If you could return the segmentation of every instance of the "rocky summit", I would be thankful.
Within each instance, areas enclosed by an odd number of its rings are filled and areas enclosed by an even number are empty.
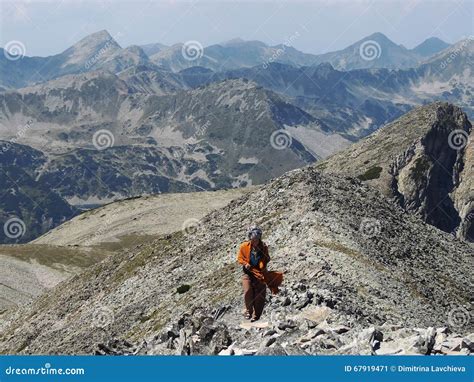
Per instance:
[[[290,172],[202,218],[199,225],[155,240],[107,258],[48,292],[29,305],[1,316],[0,353],[45,354],[59,353],[82,354],[322,354],[328,353],[385,354],[468,352],[472,351],[472,295],[473,251],[471,246],[433,227],[389,200],[379,191],[358,179],[336,174],[324,174],[312,166]],[[266,308],[260,321],[250,323],[242,318],[241,269],[236,264],[236,249],[245,236],[246,228],[253,221],[261,226],[272,257],[268,268],[285,272],[285,282],[279,295],[268,295]]]
[[[474,144],[472,126],[466,115],[459,107],[447,103],[438,102],[417,108],[382,128],[372,135],[321,163],[318,168],[330,173],[342,173],[356,177],[381,190],[384,195],[393,199],[406,210],[419,216],[426,222],[468,241],[474,241],[474,227],[473,223],[474,209]]]

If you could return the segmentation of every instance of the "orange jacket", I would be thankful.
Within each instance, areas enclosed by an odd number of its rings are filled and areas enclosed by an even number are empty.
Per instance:
[[[240,246],[238,253],[237,259],[240,264],[245,266],[245,265],[250,263],[250,255],[252,246],[250,241],[244,241]],[[267,245],[261,241],[261,249],[263,253],[263,256],[259,263],[257,267],[258,269],[263,271],[266,267],[270,259]]]
[[[265,243],[261,242],[263,254],[262,258],[259,262],[258,266],[252,266],[248,271],[258,280],[265,283],[269,288],[273,294],[277,294],[279,290],[279,287],[283,281],[283,273],[279,272],[271,271],[267,271],[266,267],[270,259],[268,248]],[[237,260],[240,264],[244,266],[250,263],[251,241],[247,241],[241,244],[237,256]]]

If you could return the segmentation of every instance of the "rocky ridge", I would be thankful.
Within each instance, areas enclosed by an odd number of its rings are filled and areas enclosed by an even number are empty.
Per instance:
[[[472,126],[466,115],[460,108],[450,104],[439,102],[417,108],[379,130],[374,134],[319,164],[317,167],[329,173],[342,173],[357,177],[382,191],[384,195],[393,199],[406,210],[419,216],[426,222],[468,241],[474,241],[474,227],[472,223],[474,210],[474,172],[474,146]]]
[[[312,315],[315,309],[330,308],[343,320],[335,323],[362,329],[384,325],[401,325],[407,328],[446,327],[464,338],[472,332],[472,299],[470,279],[473,272],[473,250],[468,244],[461,242],[429,225],[385,199],[381,193],[356,179],[337,175],[325,175],[311,167],[291,172],[203,218],[199,227],[190,231],[181,231],[108,258],[42,296],[31,305],[3,317],[0,338],[0,353],[94,353],[114,339],[136,345],[153,338],[197,308],[223,315],[221,321],[227,326],[231,338],[239,339],[235,323],[241,321],[242,304],[239,278],[242,271],[235,264],[235,253],[246,227],[253,221],[262,226],[273,257],[270,268],[285,271],[285,282],[281,295],[270,297],[262,322],[270,320],[281,330],[296,330],[292,336],[313,336],[313,329],[287,320],[296,315]],[[188,340],[196,333],[192,332],[179,337],[184,349]],[[224,330],[218,329],[219,338],[229,346]],[[273,348],[286,343],[283,337],[275,340]],[[318,347],[308,347],[309,352],[318,352]],[[236,343],[237,349],[248,345]],[[252,337],[252,328],[247,336]]]

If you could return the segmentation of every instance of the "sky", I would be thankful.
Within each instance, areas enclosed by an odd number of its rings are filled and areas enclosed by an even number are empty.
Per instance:
[[[335,0],[307,1],[273,0],[251,1],[209,1],[149,0],[145,1],[103,0],[20,0],[14,1],[0,0],[0,47],[11,41],[20,41],[25,47],[27,56],[45,56],[59,53],[89,34],[105,29],[113,36],[122,47],[158,42],[168,45],[180,42],[197,41],[205,46],[239,37],[245,40],[260,40],[272,45],[288,42],[295,48],[305,52],[318,54],[341,49],[375,32],[381,32],[398,44],[411,48],[431,36],[438,37],[450,43],[474,35],[474,0],[410,0],[400,1],[378,0],[357,0],[347,1]]]

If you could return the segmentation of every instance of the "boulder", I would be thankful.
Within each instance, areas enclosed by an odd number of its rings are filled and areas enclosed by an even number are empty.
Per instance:
[[[461,348],[464,349],[468,349],[470,353],[471,352],[474,352],[474,342],[469,339],[469,338],[466,337],[462,339]]]
[[[232,339],[227,328],[223,327],[220,327],[215,333],[212,338],[209,345],[210,352],[208,353],[213,354],[218,354],[224,349],[228,347],[232,343]]]
[[[432,328],[429,328],[425,330],[421,330],[416,334],[404,338],[400,338],[387,342],[381,342],[379,349],[376,350],[376,354],[380,355],[403,354],[419,354],[426,355],[431,353],[435,342],[436,331]]]
[[[300,315],[303,318],[311,321],[318,324],[322,322],[328,318],[331,315],[332,309],[326,306],[316,306],[318,307],[313,307],[303,310]]]
[[[277,326],[279,330],[290,330],[295,328],[298,326],[296,322],[295,321],[291,319],[288,319],[284,321],[278,323],[278,326]]]
[[[257,354],[255,355],[280,355],[278,356],[284,355],[288,355],[288,354],[285,350],[280,344],[276,343],[272,346],[263,348],[255,353]]]

